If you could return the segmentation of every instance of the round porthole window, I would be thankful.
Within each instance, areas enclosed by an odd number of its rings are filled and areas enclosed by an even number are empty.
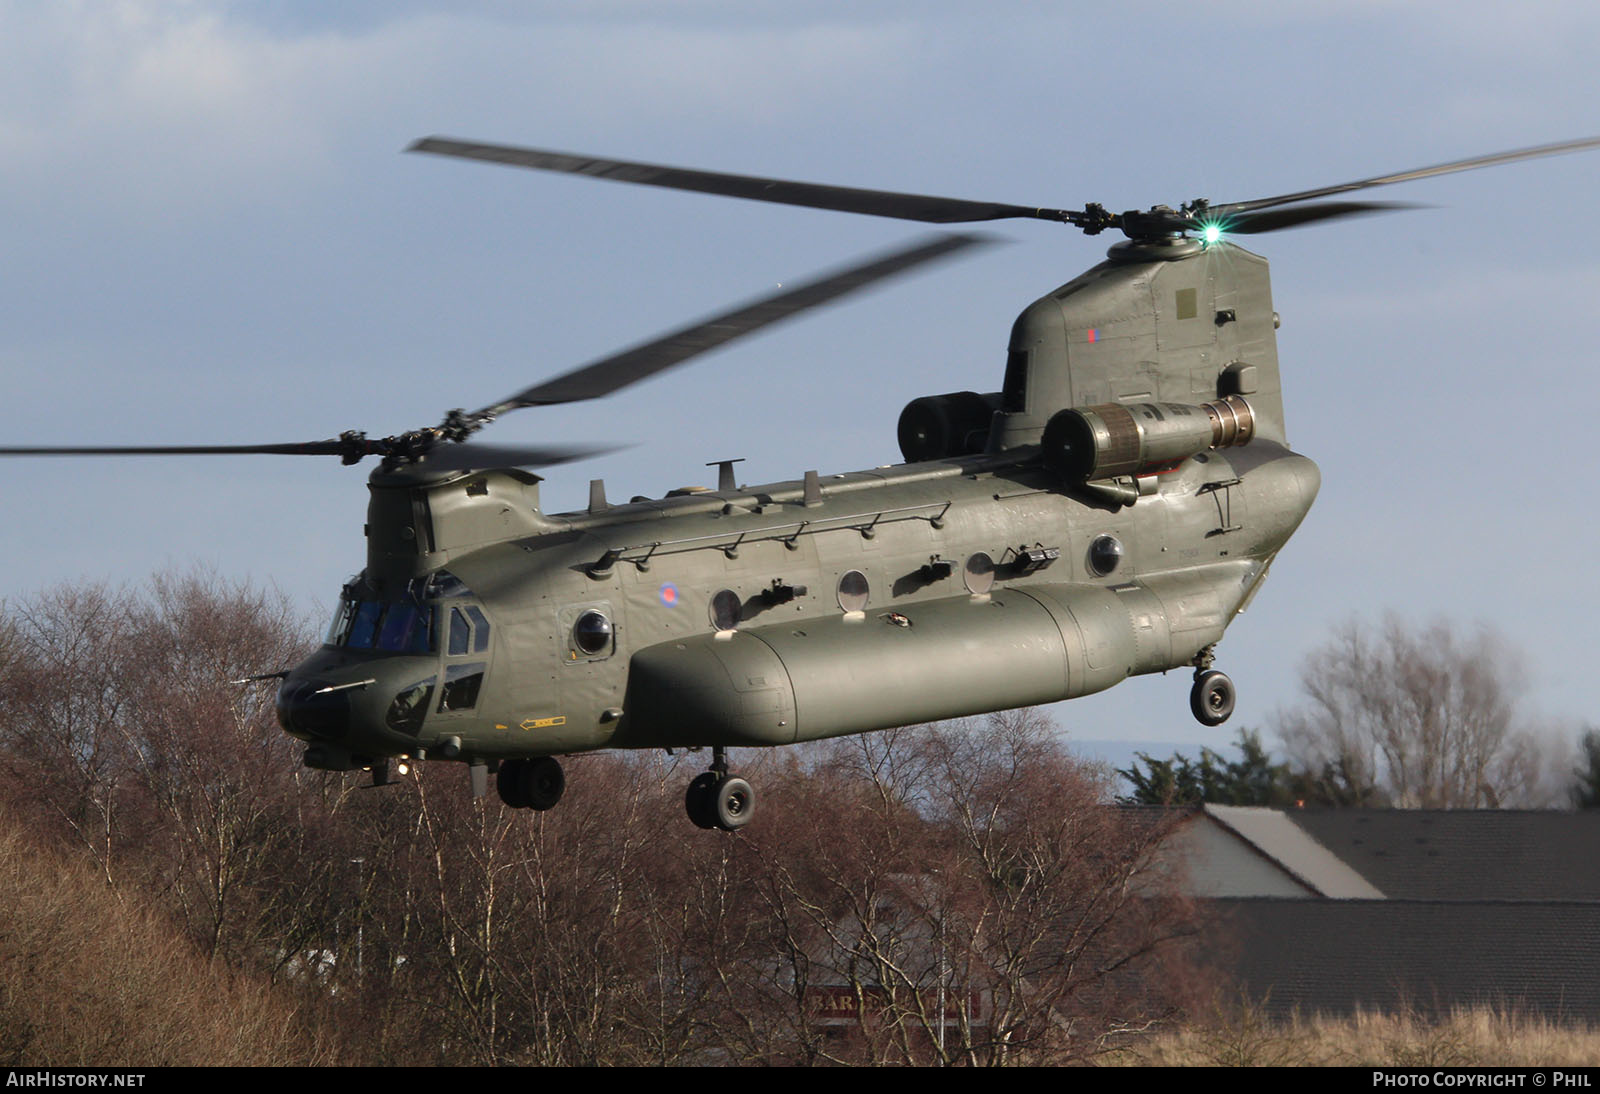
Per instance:
[[[869,599],[869,584],[864,574],[857,570],[851,570],[842,575],[838,583],[837,596],[840,607],[847,612],[856,612],[865,610]]]
[[[734,629],[740,621],[742,610],[742,601],[736,592],[725,588],[712,596],[709,611],[711,621],[717,630],[725,631]]]
[[[576,648],[587,655],[595,655],[605,652],[609,647],[613,638],[613,627],[608,618],[601,612],[594,610],[583,612],[574,625],[573,630],[573,643]]]
[[[1095,538],[1090,545],[1088,555],[1088,564],[1091,572],[1097,576],[1107,576],[1114,572],[1120,564],[1124,555],[1124,547],[1116,537],[1109,535],[1102,535]]]
[[[978,552],[968,557],[964,565],[963,580],[966,588],[972,595],[980,595],[988,593],[994,584],[995,576],[995,567],[992,559],[987,553]]]

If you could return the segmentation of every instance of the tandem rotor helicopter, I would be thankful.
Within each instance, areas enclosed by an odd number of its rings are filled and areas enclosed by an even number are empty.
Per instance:
[[[413,151],[718,195],[942,224],[1025,218],[1123,234],[1101,263],[1025,307],[1013,326],[999,390],[919,396],[906,405],[897,425],[903,464],[755,486],[737,484],[733,460],[720,463],[717,487],[612,503],[597,479],[585,511],[545,514],[533,470],[595,455],[596,448],[487,445],[470,438],[506,412],[603,397],[771,324],[986,241],[975,234],[928,237],[550,379],[475,411],[451,410],[439,424],[377,439],[352,430],[330,440],[266,445],[0,448],[0,455],[291,454],[380,459],[369,479],[366,568],[344,588],[324,645],[280,680],[276,713],[314,769],[368,769],[386,783],[391,760],[444,759],[469,764],[473,794],[484,795],[491,772],[507,806],[547,811],[563,796],[562,755],[612,748],[711,749],[711,764],[687,786],[686,813],[701,828],[740,829],[755,815],[755,790],[729,769],[728,748],[780,745],[1085,696],[1136,675],[1193,667],[1192,714],[1205,725],[1220,725],[1234,710],[1234,684],[1212,665],[1216,647],[1316,498],[1318,467],[1288,447],[1267,262],[1226,239],[1404,207],[1338,197],[1358,190],[1600,146],[1600,138],[1545,145],[1260,199],[1129,211],[1046,209],[734,175],[431,137]]]

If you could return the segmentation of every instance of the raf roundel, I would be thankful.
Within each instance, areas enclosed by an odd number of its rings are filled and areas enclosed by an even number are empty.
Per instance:
[[[668,582],[661,585],[659,592],[659,597],[662,604],[669,607],[677,606],[678,598],[678,591],[674,583]]]

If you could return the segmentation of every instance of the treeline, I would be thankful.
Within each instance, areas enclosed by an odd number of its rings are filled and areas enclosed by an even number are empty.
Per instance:
[[[1195,914],[1152,858],[1170,817],[1105,809],[1106,780],[1065,753],[1047,721],[1032,712],[737,758],[761,792],[758,818],[739,834],[700,832],[683,817],[682,792],[704,756],[597,755],[570,760],[568,794],[555,811],[534,815],[470,796],[464,766],[434,762],[388,787],[368,788],[363,777],[308,771],[272,716],[272,685],[231,682],[292,664],[313,639],[279,598],[207,578],[157,582],[140,593],[74,586],[9,606],[0,620],[0,803],[11,836],[0,853],[12,899],[0,926],[0,1063],[178,1063],[598,1064],[891,1062],[1054,1063],[1094,1058],[1122,1031],[1149,1028],[1181,1011],[1198,980],[1181,954]]]
[[[1119,773],[1133,789],[1123,800],[1131,803],[1424,808],[1600,807],[1600,734],[1590,728],[1575,743],[1559,734],[1537,732],[1517,713],[1526,675],[1519,656],[1490,630],[1461,631],[1441,622],[1418,628],[1391,617],[1378,627],[1349,623],[1307,659],[1301,674],[1302,703],[1275,716],[1273,730],[1285,757],[1275,761],[1256,730],[1241,729],[1235,739],[1236,759],[1203,747],[1197,758],[1178,753],[1165,760],[1138,752],[1138,762]]]

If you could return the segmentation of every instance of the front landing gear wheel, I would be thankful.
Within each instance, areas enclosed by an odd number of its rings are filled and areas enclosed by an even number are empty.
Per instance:
[[[689,818],[699,829],[711,829],[717,827],[717,819],[713,807],[713,794],[719,778],[715,772],[709,771],[698,775],[688,786],[685,797],[685,808]]]
[[[524,771],[528,762],[519,758],[501,761],[496,778],[496,788],[503,803],[510,808],[517,809],[526,808],[529,803],[523,793]]]
[[[1217,726],[1226,721],[1232,714],[1235,706],[1236,696],[1234,685],[1229,677],[1221,671],[1208,670],[1197,673],[1191,693],[1191,709],[1197,720],[1205,726]]]
[[[738,777],[731,776],[721,779],[715,786],[712,797],[716,827],[729,831],[734,831],[746,825],[754,816],[755,799],[753,789],[748,782]]]
[[[554,757],[544,757],[527,761],[520,780],[522,795],[528,807],[537,811],[545,811],[554,807],[562,797],[565,785],[564,772],[559,762]]]
[[[502,761],[496,779],[498,793],[504,803],[511,808],[529,808],[539,811],[549,810],[557,804],[563,795],[565,783],[563,768],[553,756],[534,759],[511,759]]]

